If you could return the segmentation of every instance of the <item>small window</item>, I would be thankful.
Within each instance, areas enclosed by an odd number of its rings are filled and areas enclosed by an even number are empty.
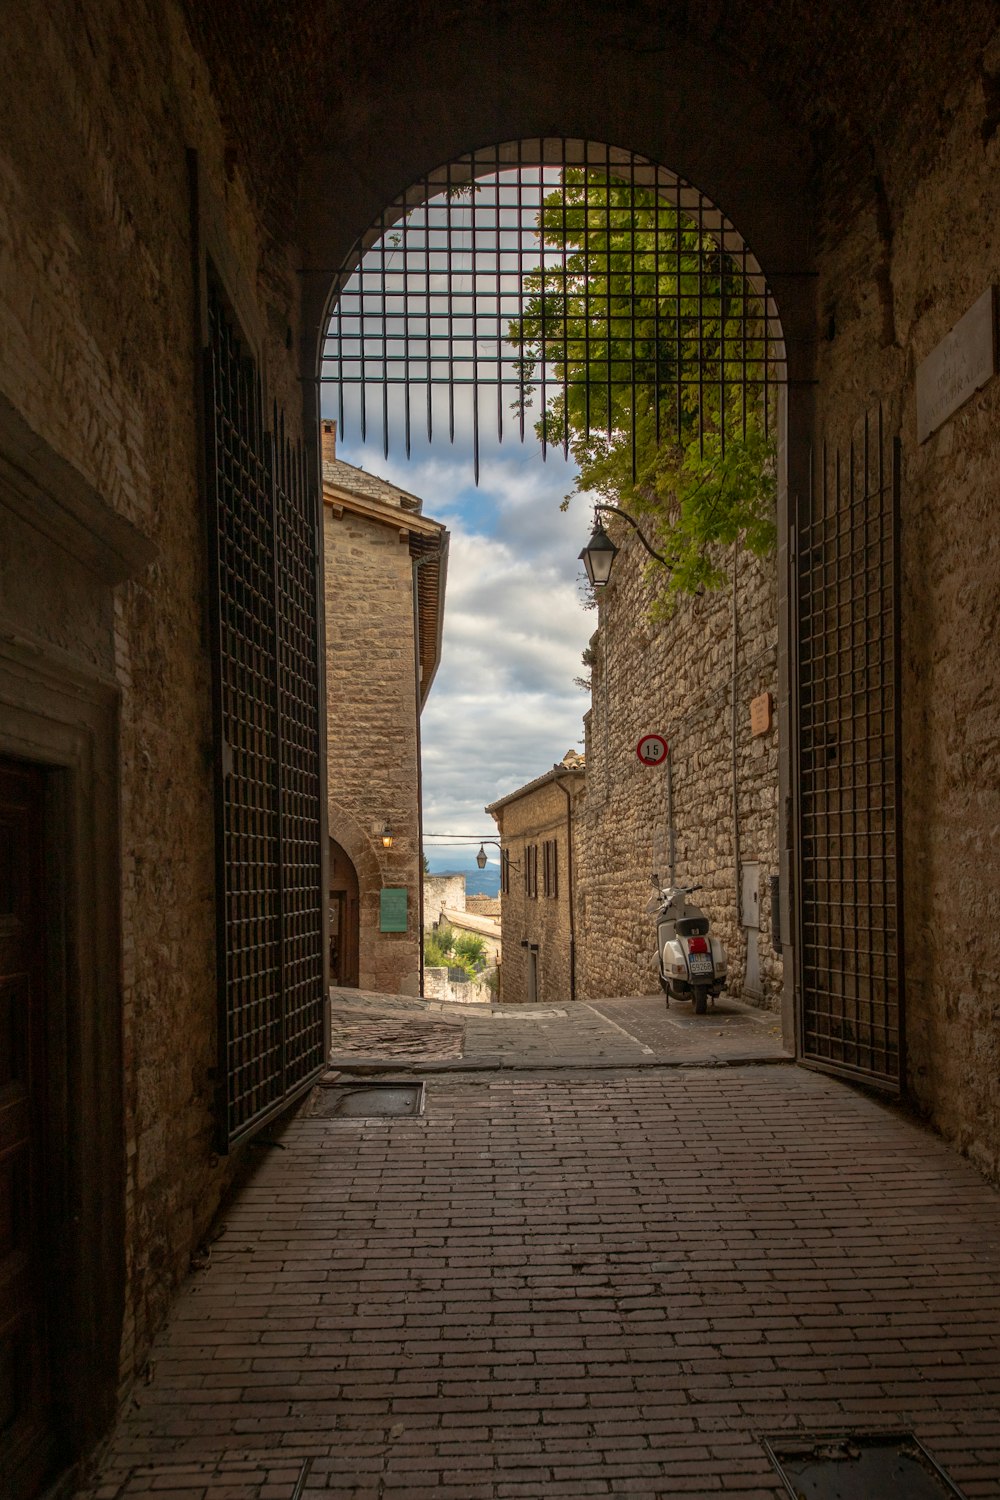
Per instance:
[[[558,845],[556,840],[545,841],[543,852],[543,887],[545,896],[553,898],[558,897]]]
[[[536,898],[538,894],[538,845],[526,845],[524,852],[524,879],[525,895],[530,899]]]

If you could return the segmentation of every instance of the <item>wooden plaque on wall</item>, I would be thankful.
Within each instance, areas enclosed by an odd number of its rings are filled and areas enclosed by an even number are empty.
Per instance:
[[[773,698],[771,692],[768,691],[752,699],[750,706],[751,730],[753,736],[758,736],[769,732],[772,726],[773,718]]]

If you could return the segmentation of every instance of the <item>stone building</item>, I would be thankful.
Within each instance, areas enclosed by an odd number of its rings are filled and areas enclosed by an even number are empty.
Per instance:
[[[499,1000],[504,1004],[561,1004],[577,998],[579,899],[575,869],[579,809],[585,790],[584,757],[571,749],[549,772],[486,807],[497,823],[501,848],[501,926],[503,945]]]
[[[420,760],[420,716],[440,660],[448,550],[448,530],[422,513],[422,501],[388,482],[337,459],[335,422],[322,422],[326,624],[327,740],[331,983],[388,993],[420,994],[422,963]]]
[[[467,902],[465,874],[460,872],[445,872],[438,874],[423,873],[423,918],[425,930],[429,929],[438,921],[440,912],[445,906],[457,909],[465,909]]]
[[[677,883],[702,886],[698,897],[728,951],[728,991],[777,1009],[781,998],[782,964],[773,942],[770,881],[778,875],[778,826],[777,619],[774,563],[731,555],[732,590],[683,601],[667,624],[652,625],[648,617],[657,575],[631,533],[624,535],[608,584],[598,591],[599,624],[590,644],[592,706],[586,716],[587,794],[578,819],[580,911],[585,938],[579,950],[583,997],[652,992],[657,989],[654,924],[646,910],[654,871],[666,882],[673,859]],[[662,765],[644,765],[635,752],[645,734],[662,734],[670,751]],[[752,725],[751,703],[762,717]]]
[[[1000,395],[991,336],[972,360],[968,313],[992,336],[1000,222],[1000,25],[994,0],[952,6],[825,0],[797,8],[739,0],[623,6],[600,0],[383,6],[101,0],[5,6],[0,86],[0,756],[4,780],[1,890],[18,910],[5,912],[1,1037],[31,1024],[44,1047],[4,1046],[19,1097],[0,1194],[0,1223],[17,1226],[0,1244],[0,1313],[32,1378],[14,1378],[12,1344],[0,1349],[0,1390],[19,1393],[0,1440],[0,1466],[16,1499],[33,1494],[92,1447],[146,1360],[151,1338],[254,1134],[308,1086],[324,1063],[327,890],[318,526],[321,346],[340,268],[356,262],[383,207],[478,140],[538,150],[538,134],[621,144],[672,171],[723,208],[769,287],[789,366],[780,398],[778,608],[779,826],[786,1033],[805,1062],[902,1090],[986,1175],[1000,1179],[1000,847],[997,471]],[[824,913],[880,960],[880,985],[861,988],[847,941],[815,941]],[[900,526],[862,536],[874,495],[898,507]],[[879,1037],[879,1065],[857,1063],[861,1033]],[[900,588],[872,590],[867,574],[897,569]],[[13,1181],[29,1184],[27,1214],[13,1213]],[[885,891],[877,915],[864,894],[876,872]]]
[[[467,895],[465,874],[444,874],[436,876],[423,875],[423,921],[425,933],[430,933],[442,926],[451,928],[457,936],[470,935],[482,939],[488,966],[495,966],[501,958],[500,902],[495,898]]]

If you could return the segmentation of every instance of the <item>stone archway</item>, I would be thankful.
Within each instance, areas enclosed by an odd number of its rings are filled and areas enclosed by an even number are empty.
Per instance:
[[[790,796],[791,730],[794,718],[790,710],[787,600],[784,571],[787,566],[788,499],[795,462],[795,445],[788,440],[792,432],[800,434],[799,451],[806,452],[806,407],[800,396],[802,388],[795,373],[803,368],[804,341],[793,339],[788,350],[789,383],[782,388],[780,402],[780,473],[779,528],[783,546],[778,560],[780,613],[777,689],[779,716],[784,730],[781,743],[779,804]],[[743,274],[766,291],[770,315],[783,336],[785,309],[792,325],[808,322],[808,277],[788,275],[779,267],[778,289],[771,298],[766,267],[743,235],[743,225],[735,225],[701,191],[700,183],[689,184],[676,173],[672,162],[663,168],[644,158],[650,181],[671,201],[688,209],[691,194],[698,202],[698,222],[709,226],[705,212],[712,216],[711,234],[719,227],[719,245],[741,244]],[[489,149],[481,149],[464,158],[459,169],[468,175],[489,177],[490,171],[502,171],[505,162],[518,167],[536,159],[529,154],[536,148],[538,163],[590,161],[590,144],[545,139],[534,141],[514,141]],[[397,224],[412,207],[429,200],[435,182],[451,184],[452,167],[441,167],[439,162],[409,189],[398,190],[389,211],[380,204],[373,224],[359,231],[344,266],[357,267],[367,247],[374,246],[389,224]],[[774,256],[787,266],[803,253],[804,246],[797,238],[799,225],[785,226],[786,242],[779,257],[777,249],[783,223],[780,209],[766,193],[756,198],[752,193],[746,206],[761,238],[775,245]],[[738,183],[732,173],[734,157],[719,149],[719,139],[715,140],[716,157],[710,151],[702,163],[737,198],[745,189],[745,183]],[[306,296],[318,299],[326,285],[327,303],[323,304],[322,318],[345,282],[343,274],[331,282],[330,276],[305,283]],[[786,911],[782,928],[791,958],[789,935],[795,929],[787,911],[791,851],[786,840],[780,855]],[[793,963],[785,965],[785,1037],[792,1037],[794,1012]],[[605,162],[627,160],[633,172],[639,159],[636,153],[604,146]],[[787,175],[787,162],[781,167],[782,145],[780,135],[771,139],[778,176]],[[681,150],[687,160],[690,142]],[[318,213],[313,227],[321,226]],[[309,306],[319,309],[317,299]]]
[[[393,111],[340,112],[303,166],[298,229],[303,256],[301,362],[310,382],[320,373],[324,338],[337,272],[391,200],[442,162],[457,159],[479,144],[558,134],[622,145],[670,168],[711,198],[740,230],[771,288],[786,341],[788,384],[780,422],[778,596],[779,624],[779,714],[789,728],[789,497],[807,491],[816,339],[809,176],[810,144],[754,83],[712,47],[690,35],[609,55],[601,29],[607,18],[602,7],[585,4],[560,17],[559,48],[552,48],[551,28],[516,18],[516,48],[495,34],[498,22],[469,7],[447,30],[425,38],[416,57],[389,55],[380,85],[394,99]],[[792,818],[781,816],[782,929],[786,936],[795,930],[790,907]],[[792,805],[792,736],[785,733],[779,759],[780,806]],[[793,963],[787,963],[783,1010],[786,1044],[794,1041]],[[318,419],[310,387],[306,422]],[[474,59],[476,88],[469,88],[469,58]],[[627,62],[628,89],[621,88]]]

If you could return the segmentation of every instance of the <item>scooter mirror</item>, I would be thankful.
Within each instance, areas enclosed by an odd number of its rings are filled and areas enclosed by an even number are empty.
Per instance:
[[[653,873],[651,876],[651,881],[654,886],[658,888],[660,883],[658,873]]]

